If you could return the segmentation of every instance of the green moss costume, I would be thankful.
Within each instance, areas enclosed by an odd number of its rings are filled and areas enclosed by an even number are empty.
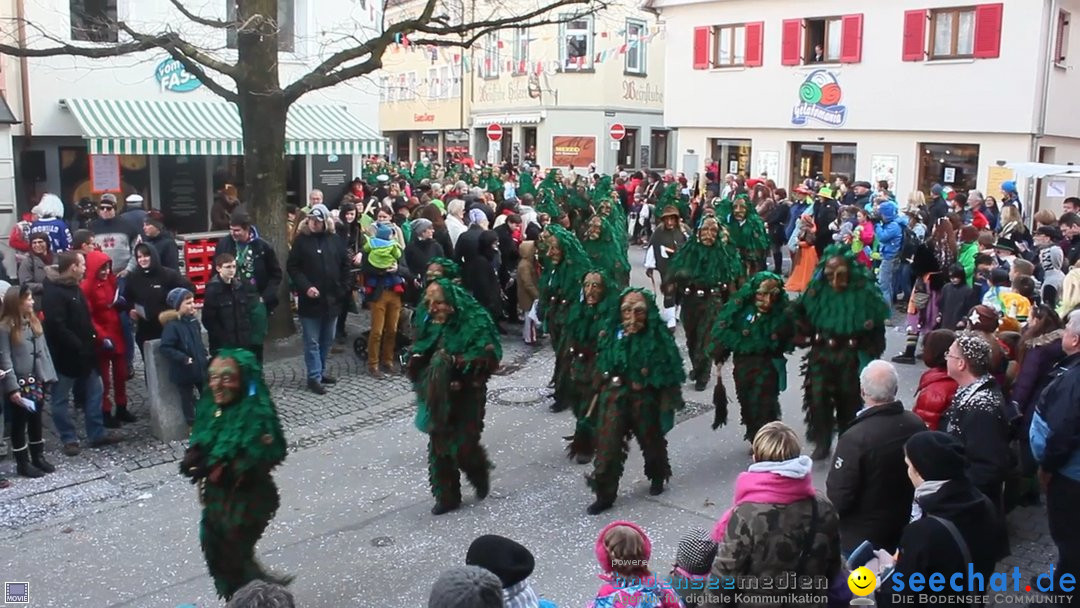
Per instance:
[[[542,267],[537,305],[539,318],[543,323],[544,330],[550,334],[552,347],[557,355],[553,378],[555,385],[555,404],[552,409],[558,412],[571,405],[564,399],[569,378],[566,373],[567,355],[563,347],[562,332],[571,304],[580,296],[581,278],[591,265],[587,256],[576,236],[561,226],[549,223],[539,242]],[[562,253],[562,259],[556,264],[551,257],[550,243],[553,238]]]
[[[779,395],[786,387],[786,356],[794,347],[795,327],[788,299],[783,290],[784,280],[779,276],[769,272],[759,272],[746,283],[719,312],[711,331],[709,354],[717,363],[724,364],[734,354],[733,375],[747,442],[752,441],[758,430],[767,423],[781,418]],[[720,377],[714,395],[715,415],[713,429],[727,423],[727,394]],[[756,297],[763,284],[774,289],[771,307],[766,313],[759,309]]]
[[[793,307],[801,344],[809,344],[810,348],[803,362],[804,404],[808,439],[816,444],[815,458],[828,457],[834,430],[845,431],[861,406],[859,374],[864,366],[881,355],[885,347],[885,322],[891,314],[881,295],[871,270],[857,261],[849,246],[831,245],[824,253],[806,290]],[[847,268],[847,286],[839,293],[830,283],[828,264],[832,258],[839,258]]]
[[[770,243],[766,225],[745,194],[737,195],[736,200],[741,200],[746,208],[745,218],[741,222],[735,218],[734,211],[735,201],[729,200],[721,201],[716,212],[717,216],[728,231],[732,242],[739,251],[746,269],[745,276],[751,276],[765,269],[765,260],[769,250]]]
[[[615,236],[617,230],[611,221],[599,215],[593,215],[584,225],[581,231],[581,244],[593,266],[605,269],[614,279],[621,290],[629,285],[630,269],[627,246]]]
[[[576,421],[575,430],[567,449],[569,457],[579,456],[583,459],[593,456],[595,449],[596,407],[591,407],[594,394],[597,347],[601,334],[616,314],[620,289],[605,269],[593,268],[583,274],[582,280],[591,273],[599,274],[604,286],[604,293],[599,303],[590,306],[583,294],[571,303],[562,336],[562,348],[566,352],[568,382],[564,397],[571,405]]]
[[[646,302],[647,314],[644,329],[634,334],[625,334],[619,310],[614,310],[599,341],[596,367],[597,397],[597,442],[593,473],[586,479],[596,495],[596,500],[589,513],[596,513],[610,506],[614,501],[628,452],[630,435],[636,437],[644,457],[645,474],[651,481],[650,493],[659,494],[671,474],[665,435],[674,425],[675,412],[684,406],[681,390],[685,377],[681,356],[671,333],[659,316],[654,294],[647,290],[632,288],[623,291],[619,296],[618,307],[630,293],[640,293]]]
[[[448,279],[437,279],[434,283],[440,286],[446,303],[453,309],[445,323],[436,323],[429,317],[419,326],[407,368],[417,396],[418,408],[415,423],[420,430],[428,434],[429,480],[436,503],[436,513],[456,508],[461,502],[460,470],[476,490],[480,500],[488,494],[491,464],[480,442],[485,416],[487,380],[497,368],[503,355],[496,327],[489,313],[468,293]],[[429,303],[426,294],[422,306],[426,308]]]
[[[700,227],[694,238],[678,249],[668,264],[665,280],[664,291],[673,295],[677,303],[681,305],[680,317],[686,334],[687,347],[692,366],[690,376],[695,382],[695,390],[704,390],[711,373],[711,366],[705,347],[717,313],[726,301],[732,288],[742,277],[743,267],[738,250],[729,242],[726,234],[720,229],[715,242],[708,246],[700,241]]]
[[[254,355],[247,350],[223,349],[217,355],[217,359],[234,359],[239,365],[244,396],[236,403],[224,406],[215,405],[210,390],[204,390],[196,409],[196,417],[186,454],[181,464],[181,473],[200,483],[200,497],[203,507],[200,529],[200,543],[218,595],[226,600],[248,582],[256,579],[287,584],[292,578],[275,576],[265,571],[255,558],[255,546],[280,505],[280,498],[270,472],[286,457],[286,441],[269,391],[262,377],[262,370]]]

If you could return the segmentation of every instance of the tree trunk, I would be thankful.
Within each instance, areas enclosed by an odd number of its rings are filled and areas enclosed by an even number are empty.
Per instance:
[[[286,187],[285,138],[287,107],[279,83],[278,64],[277,0],[240,0],[237,5],[239,22],[249,24],[249,28],[241,28],[237,36],[238,64],[244,71],[242,79],[238,79],[239,110],[242,124],[244,151],[244,184],[243,201],[263,239],[273,245],[283,270],[286,265],[288,254],[286,231]],[[289,282],[286,272],[280,292],[280,303],[270,318],[269,338],[291,336],[295,331],[291,313]],[[265,21],[252,21],[253,16],[265,16]]]

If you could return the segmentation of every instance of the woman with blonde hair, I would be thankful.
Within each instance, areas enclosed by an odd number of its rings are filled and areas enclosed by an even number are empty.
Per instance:
[[[999,223],[998,237],[1010,239],[1019,245],[1023,243],[1027,245],[1027,248],[1031,248],[1032,238],[1027,228],[1024,224],[1017,208],[1011,205],[1007,205],[1001,208]]]
[[[34,311],[34,298],[29,286],[11,286],[3,297],[2,313],[0,317],[0,369],[5,371],[0,381],[5,396],[4,406],[10,410],[12,448],[19,476],[35,478],[55,471],[55,467],[45,459],[42,429],[42,415],[46,405],[46,396],[57,379],[41,323]]]
[[[811,476],[812,460],[801,453],[802,447],[795,431],[782,422],[774,421],[763,426],[755,435],[752,445],[753,464],[736,479],[734,505],[725,512],[714,527],[711,537],[719,546],[712,570],[712,583],[749,574],[766,579],[795,573],[800,577],[827,577],[830,582],[841,569],[838,513],[830,502],[815,492]],[[781,597],[769,604],[783,605]]]

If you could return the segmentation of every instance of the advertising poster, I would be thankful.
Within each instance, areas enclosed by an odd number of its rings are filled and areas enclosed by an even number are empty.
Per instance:
[[[779,151],[761,151],[758,156],[757,176],[763,175],[774,180],[778,179],[779,169]]]
[[[871,184],[876,188],[878,182],[883,180],[888,182],[890,192],[895,192],[899,160],[899,155],[871,155],[872,179]]]
[[[118,155],[91,155],[89,164],[92,189],[93,193],[121,192],[120,159]]]
[[[1000,185],[1006,181],[1014,180],[1014,173],[1012,169],[998,166],[990,166],[988,169],[988,182],[986,191],[983,195],[992,196],[1000,200],[1002,193]]]
[[[552,136],[552,166],[561,167],[565,166],[584,167],[596,161],[596,136]]]

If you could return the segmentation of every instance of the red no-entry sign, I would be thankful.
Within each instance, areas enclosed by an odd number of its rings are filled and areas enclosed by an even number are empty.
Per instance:
[[[625,137],[626,131],[625,126],[619,123],[616,123],[611,126],[609,130],[609,134],[612,139],[616,141],[621,141]]]
[[[503,130],[501,125],[493,123],[487,127],[486,132],[487,136],[490,141],[496,142],[501,140],[503,134]]]

